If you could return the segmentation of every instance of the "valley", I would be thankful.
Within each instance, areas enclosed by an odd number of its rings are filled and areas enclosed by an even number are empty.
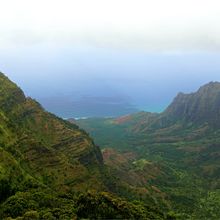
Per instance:
[[[0,219],[63,219],[113,219],[166,219],[174,214],[169,214],[170,208],[163,203],[161,194],[156,198],[153,193],[144,194],[146,202],[138,199],[135,189],[133,193],[130,184],[128,187],[119,179],[114,174],[112,168],[104,163],[101,151],[90,136],[76,125],[60,118],[44,110],[38,102],[29,97],[26,97],[21,89],[14,83],[7,78],[4,74],[0,73]],[[160,206],[165,208],[160,211]],[[130,191],[134,196],[130,197]],[[126,189],[126,193],[122,192]]]
[[[217,219],[220,215],[220,165],[219,161],[220,151],[220,128],[219,123],[220,83],[212,82],[201,87],[197,92],[189,94],[179,94],[163,113],[140,112],[116,118],[92,118],[64,120],[44,110],[38,102],[24,95],[23,91],[14,83],[1,73],[0,79],[0,219],[7,219],[158,219]]]
[[[88,132],[99,146],[103,149],[104,162],[114,169],[121,180],[126,179],[125,183],[129,183],[137,189],[137,185],[142,187],[147,191],[149,186],[164,195],[164,197],[175,211],[185,218],[200,219],[217,219],[220,214],[219,206],[220,190],[220,161],[220,137],[219,121],[220,115],[220,83],[212,82],[201,87],[197,92],[190,94],[185,94],[179,93],[165,111],[159,114],[155,113],[142,112],[122,117],[105,119],[99,118],[93,118],[82,120],[78,120],[77,124]]]

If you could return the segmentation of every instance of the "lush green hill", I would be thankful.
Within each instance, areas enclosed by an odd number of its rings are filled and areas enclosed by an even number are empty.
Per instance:
[[[81,130],[75,125],[69,123],[49,113],[44,111],[40,104],[30,98],[26,98],[21,90],[14,84],[8,80],[5,76],[1,74],[0,79],[0,87],[1,133],[0,133],[3,150],[7,150],[22,166],[24,170],[31,174],[31,176],[56,189],[68,190],[73,187],[78,189],[92,186],[95,187],[100,187],[100,182],[92,176],[98,177],[101,174],[99,170],[102,164],[102,157],[99,149],[94,144],[91,138],[85,132]],[[90,174],[94,172],[94,176]]]
[[[25,96],[21,89],[0,72],[0,219],[58,219],[97,218],[101,219],[105,218],[154,219],[164,219],[165,215],[159,210],[159,205],[154,207],[156,203],[152,201],[146,204],[132,200],[128,201],[125,196],[123,199],[117,196],[121,194],[110,185],[113,183],[112,171],[104,165],[102,155],[100,150],[93,142],[86,132],[80,129],[76,125],[61,119],[52,114],[45,111],[38,102]]]
[[[166,199],[171,202],[171,206],[179,213],[184,213],[196,219],[216,219],[220,215],[219,202],[220,196],[219,192],[220,184],[220,97],[220,83],[212,82],[201,87],[197,92],[189,94],[180,93],[162,114],[156,114],[143,112],[119,118],[99,119],[89,119],[77,121],[78,125],[88,131],[94,139],[96,143],[104,149],[104,152],[111,152],[111,156],[104,157],[104,162],[115,169],[119,177],[123,182],[127,172],[129,174],[128,182],[133,178],[133,183],[137,182],[135,189],[141,186],[147,189],[156,187],[159,191],[165,195]],[[125,158],[131,154],[134,156],[128,160]],[[122,161],[126,160],[122,167],[118,157]],[[108,150],[110,148],[114,148],[117,152]]]

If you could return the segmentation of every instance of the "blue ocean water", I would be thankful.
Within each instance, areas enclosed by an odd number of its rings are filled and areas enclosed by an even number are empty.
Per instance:
[[[141,110],[156,112],[160,112],[166,108],[179,91],[187,93],[195,91],[202,85],[211,81],[220,81],[220,52],[192,52],[174,53],[152,52],[141,50],[125,50],[117,48],[112,49],[108,48],[92,47],[87,45],[69,45],[65,47],[42,45],[31,45],[23,47],[17,47],[7,51],[0,51],[0,70],[5,73],[23,89],[26,95],[38,100],[47,110],[60,116],[65,118],[88,117],[96,116],[103,117],[123,115]]]

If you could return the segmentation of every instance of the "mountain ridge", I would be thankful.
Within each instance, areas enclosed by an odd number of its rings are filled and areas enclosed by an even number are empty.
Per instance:
[[[220,82],[211,82],[204,85],[199,88],[196,92],[188,94],[180,93],[175,97],[173,101],[162,114],[162,117],[170,118],[173,117],[175,121],[179,119],[188,122],[192,122],[198,124],[207,122],[212,126],[219,126],[220,106]]]
[[[164,214],[169,210],[162,212],[159,208],[159,204],[155,202],[156,198],[152,199],[145,204],[134,202],[129,193],[122,197],[119,190],[115,188],[120,181],[112,176],[112,171],[104,163],[101,151],[90,136],[76,125],[60,118],[44,110],[42,106],[36,101],[29,97],[25,97],[23,91],[14,83],[9,80],[4,74],[0,73],[0,219],[34,219],[38,220],[43,219],[64,219],[68,220],[81,218],[86,219],[124,219],[164,219],[169,214]],[[131,188],[126,188],[128,193]],[[133,193],[137,199],[137,193]]]
[[[140,186],[146,186],[147,183],[159,191],[163,192],[171,203],[171,207],[183,217],[179,219],[217,219],[220,214],[220,193],[219,189],[220,185],[220,147],[220,83],[216,82],[211,82],[199,88],[196,92],[188,94],[179,93],[165,111],[159,114],[155,114],[143,112],[119,118],[97,120],[93,119],[78,120],[76,124],[88,131],[97,144],[102,147],[104,154],[105,152],[104,162],[116,169],[115,173],[123,179],[129,172],[129,178],[135,178],[135,182]],[[126,156],[132,154],[132,158]]]

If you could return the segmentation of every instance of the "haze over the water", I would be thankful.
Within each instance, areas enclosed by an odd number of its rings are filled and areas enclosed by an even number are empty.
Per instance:
[[[26,94],[38,100],[49,110],[63,117],[102,116],[112,116],[125,114],[139,110],[156,111],[162,111],[171,101],[178,92],[193,92],[200,86],[210,81],[220,81],[220,2],[216,0],[187,0],[183,1],[173,0],[135,0],[105,0],[77,0],[40,0],[36,1],[24,0],[16,1],[11,0],[1,1],[0,24],[0,70],[5,73],[22,87]]]

